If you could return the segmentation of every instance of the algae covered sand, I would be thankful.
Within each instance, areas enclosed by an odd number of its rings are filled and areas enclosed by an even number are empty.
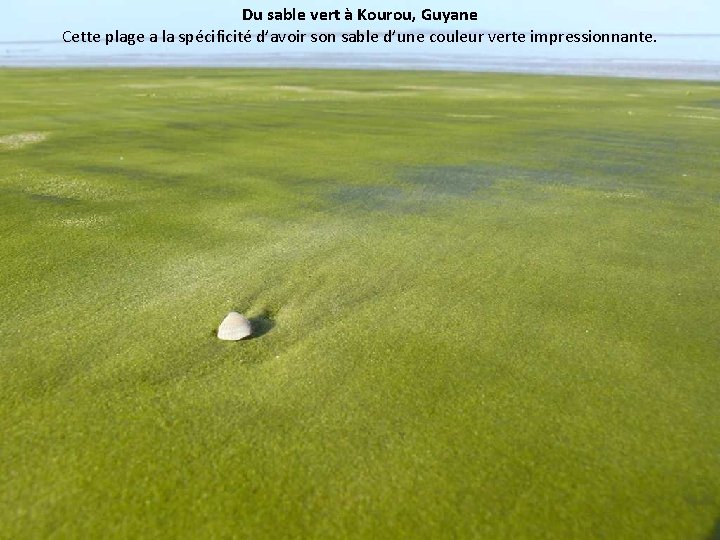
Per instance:
[[[708,538],[720,525],[720,85],[712,83],[444,73],[140,69],[136,70],[3,70],[0,79],[0,537],[167,538],[285,537],[450,538]],[[216,326],[231,309],[246,314],[261,331],[255,339],[235,343],[217,340]]]

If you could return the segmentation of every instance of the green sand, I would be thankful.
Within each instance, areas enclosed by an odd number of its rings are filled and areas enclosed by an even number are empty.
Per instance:
[[[720,85],[711,83],[447,73],[141,69],[135,70],[0,70],[0,538],[230,538],[297,537],[438,538],[708,538],[720,529]],[[263,335],[249,341],[221,342],[213,332],[230,309],[253,316]]]

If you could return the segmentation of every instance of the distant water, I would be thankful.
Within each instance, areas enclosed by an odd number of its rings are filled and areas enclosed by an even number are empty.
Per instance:
[[[394,46],[385,50],[380,46],[338,46],[335,50],[300,46],[290,50],[266,46],[262,49],[246,45],[213,45],[185,47],[174,45],[101,46],[70,44],[59,42],[0,42],[0,67],[140,67],[145,66],[190,67],[291,67],[365,69],[413,69],[584,75],[720,81],[720,35],[705,36],[668,36],[649,46],[610,45],[585,47],[572,46],[512,46],[475,48],[469,47],[415,46],[411,49]]]

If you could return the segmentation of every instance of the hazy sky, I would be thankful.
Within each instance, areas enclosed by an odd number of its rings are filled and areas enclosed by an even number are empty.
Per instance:
[[[418,13],[425,8],[440,10],[477,10],[481,20],[472,26],[484,29],[526,31],[531,28],[540,31],[581,31],[589,29],[596,31],[646,31],[654,33],[720,33],[720,0],[529,0],[436,2],[368,0],[343,4],[328,1],[306,0],[294,6],[302,10],[358,8],[381,10],[411,10]],[[176,0],[164,2],[148,0],[4,0],[0,15],[0,42],[60,39],[64,30],[105,32],[116,29],[126,32],[148,32],[163,29],[173,32],[194,32],[213,29],[240,30],[251,28],[241,17],[242,8],[266,10],[294,5],[288,2],[242,2],[230,0]],[[291,23],[290,27],[319,28],[317,23]],[[415,26],[427,28],[439,25],[419,21]],[[321,28],[329,28],[330,24],[324,23]]]

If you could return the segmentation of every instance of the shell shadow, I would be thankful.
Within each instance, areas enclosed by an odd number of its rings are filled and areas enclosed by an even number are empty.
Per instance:
[[[269,314],[265,313],[261,315],[249,318],[252,331],[252,334],[245,339],[250,340],[257,339],[269,333],[274,328],[276,324]]]

